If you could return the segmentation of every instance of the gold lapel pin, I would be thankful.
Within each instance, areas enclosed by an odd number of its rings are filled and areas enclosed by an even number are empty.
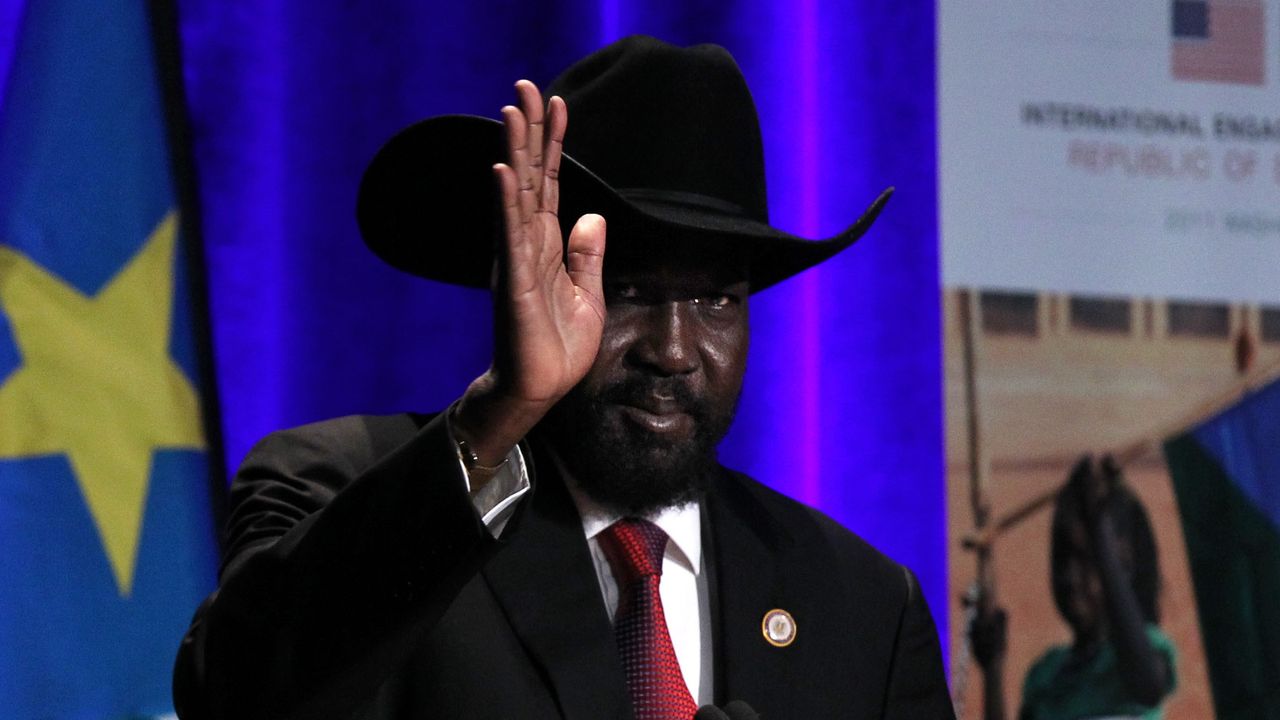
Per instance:
[[[786,647],[794,642],[797,632],[797,625],[790,613],[782,609],[773,609],[764,614],[761,626],[762,634],[765,640],[770,644],[776,647]]]

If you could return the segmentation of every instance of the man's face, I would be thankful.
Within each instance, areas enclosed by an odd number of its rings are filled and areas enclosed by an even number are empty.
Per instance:
[[[626,514],[639,514],[696,499],[703,492],[715,463],[715,447],[731,423],[742,384],[748,343],[747,284],[745,266],[726,262],[721,252],[655,251],[648,256],[607,255],[605,285],[608,314],[599,351],[589,374],[554,409],[549,423],[554,440],[580,488],[598,502]]]

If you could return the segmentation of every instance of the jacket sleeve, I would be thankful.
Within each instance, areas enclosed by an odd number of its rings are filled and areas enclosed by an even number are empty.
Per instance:
[[[902,568],[907,586],[906,601],[899,624],[891,668],[884,717],[888,720],[954,720],[954,712],[945,678],[938,635],[928,607],[914,575],[907,568]]]
[[[419,428],[406,416],[391,418],[344,418],[271,435],[252,451],[233,481],[226,556],[219,587],[199,608],[179,651],[174,678],[175,707],[185,720],[345,717],[380,686],[391,670],[401,664],[497,546],[479,519],[469,497],[441,415]]]

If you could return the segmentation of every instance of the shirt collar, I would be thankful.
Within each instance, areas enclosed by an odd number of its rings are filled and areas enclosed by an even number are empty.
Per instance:
[[[664,508],[642,518],[655,524],[668,535],[673,557],[696,575],[701,573],[701,513],[699,501],[692,501],[682,505]],[[585,537],[590,541],[610,526],[625,517],[615,511],[605,508],[581,491],[554,450],[552,454],[581,517]]]
[[[669,537],[673,556],[695,574],[699,574],[701,566],[701,521],[700,502],[694,501],[675,507],[668,507],[643,517],[663,530]],[[616,512],[606,509],[571,485],[570,492],[581,515],[584,533],[588,540],[593,539],[610,526],[624,517]]]

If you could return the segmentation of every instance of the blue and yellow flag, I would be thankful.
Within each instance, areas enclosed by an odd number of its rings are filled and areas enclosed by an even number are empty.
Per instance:
[[[185,263],[157,61],[145,0],[94,2],[42,0],[27,4],[0,112],[0,716],[7,718],[131,718],[171,712],[170,677],[174,654],[193,609],[213,585],[217,559],[209,502],[209,453],[203,429],[190,284]]]

